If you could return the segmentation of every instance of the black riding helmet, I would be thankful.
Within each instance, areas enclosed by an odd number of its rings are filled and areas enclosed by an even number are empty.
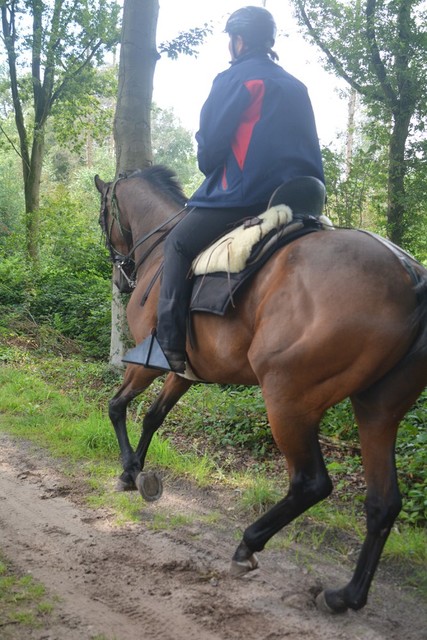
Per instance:
[[[231,14],[227,21],[225,28],[225,32],[231,36],[240,35],[248,48],[261,48],[269,50],[274,46],[276,33],[276,25],[273,17],[269,11],[262,7],[252,6],[248,6],[237,10]]]

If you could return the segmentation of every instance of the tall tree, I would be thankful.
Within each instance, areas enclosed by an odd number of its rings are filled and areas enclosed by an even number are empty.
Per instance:
[[[373,117],[389,123],[387,233],[392,240],[399,244],[404,243],[405,221],[405,179],[408,169],[407,152],[411,134],[422,130],[422,122],[427,113],[427,86],[425,80],[427,69],[427,10],[423,0],[312,0],[293,0],[300,22],[307,31],[309,38],[317,44],[325,55],[327,66],[347,81],[352,88],[358,92]]]
[[[180,53],[196,55],[197,47],[212,29],[206,24],[202,27],[191,28],[186,32],[181,32],[173,41],[160,44],[157,51],[156,36],[159,5],[158,0],[124,0],[119,69],[119,82],[117,103],[114,124],[114,135],[116,147],[116,175],[124,171],[149,166],[152,162],[152,151],[151,128],[153,81],[157,60],[162,52],[175,60]],[[112,332],[110,350],[110,361],[113,366],[120,366],[124,349],[122,337],[125,332],[124,310],[118,289],[113,284],[112,317]]]
[[[41,177],[45,148],[45,126],[54,106],[66,98],[73,106],[78,107],[78,96],[90,91],[91,69],[101,61],[104,51],[115,45],[118,39],[117,20],[120,7],[115,0],[83,0],[79,2],[72,0],[0,0],[1,18],[1,42],[5,50],[8,63],[15,121],[19,140],[19,152],[21,157],[25,197],[26,245],[28,256],[35,264],[38,253],[38,215]]]
[[[152,162],[151,135],[151,107],[155,66],[159,56],[156,47],[156,35],[159,6],[158,0],[124,0],[119,67],[119,80],[117,101],[114,122],[114,135],[116,150],[116,177],[123,171],[149,166]],[[112,297],[112,324],[110,348],[110,364],[115,367],[121,367],[125,348],[123,338],[126,331],[125,308],[118,289],[114,283],[115,277],[113,272]]]

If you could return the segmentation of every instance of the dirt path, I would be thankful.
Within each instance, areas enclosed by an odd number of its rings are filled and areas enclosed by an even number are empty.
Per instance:
[[[327,587],[342,584],[349,578],[349,567],[332,566],[321,562],[315,564],[297,560],[295,552],[267,550],[261,553],[261,568],[239,581],[228,577],[229,562],[237,542],[236,529],[246,524],[239,521],[227,496],[213,491],[199,491],[167,482],[162,500],[155,504],[141,507],[142,522],[137,525],[114,527],[107,512],[90,510],[81,506],[81,490],[61,475],[59,468],[39,450],[28,444],[17,446],[13,439],[0,434],[0,548],[8,559],[46,585],[50,594],[59,598],[54,619],[49,628],[34,630],[28,638],[34,640],[87,640],[102,634],[109,640],[275,640],[283,638],[317,640],[420,640],[426,637],[427,615],[415,593],[377,578],[368,606],[361,612],[329,617],[314,607],[314,594],[323,582]],[[193,516],[190,524],[155,532],[147,526],[160,509]],[[209,526],[207,517],[212,511],[222,514],[217,523]]]

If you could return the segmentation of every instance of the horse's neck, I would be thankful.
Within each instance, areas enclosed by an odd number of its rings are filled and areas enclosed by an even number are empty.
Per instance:
[[[179,209],[175,203],[165,202],[159,200],[153,207],[153,201],[150,202],[150,206],[143,207],[139,201],[134,210],[137,214],[129,217],[130,225],[135,251],[135,263],[139,264],[141,261],[149,265],[155,260],[162,257],[164,241],[168,230],[177,222],[179,218],[172,219]],[[142,216],[138,214],[143,211]]]

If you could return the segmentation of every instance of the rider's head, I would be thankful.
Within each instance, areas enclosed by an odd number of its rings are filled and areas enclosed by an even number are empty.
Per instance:
[[[233,61],[249,51],[258,51],[267,53],[274,59],[278,59],[277,54],[271,50],[275,43],[276,29],[276,25],[273,17],[270,12],[264,8],[256,6],[248,6],[237,10],[231,14],[227,21],[225,28],[225,32],[229,34],[230,38],[229,48]]]

